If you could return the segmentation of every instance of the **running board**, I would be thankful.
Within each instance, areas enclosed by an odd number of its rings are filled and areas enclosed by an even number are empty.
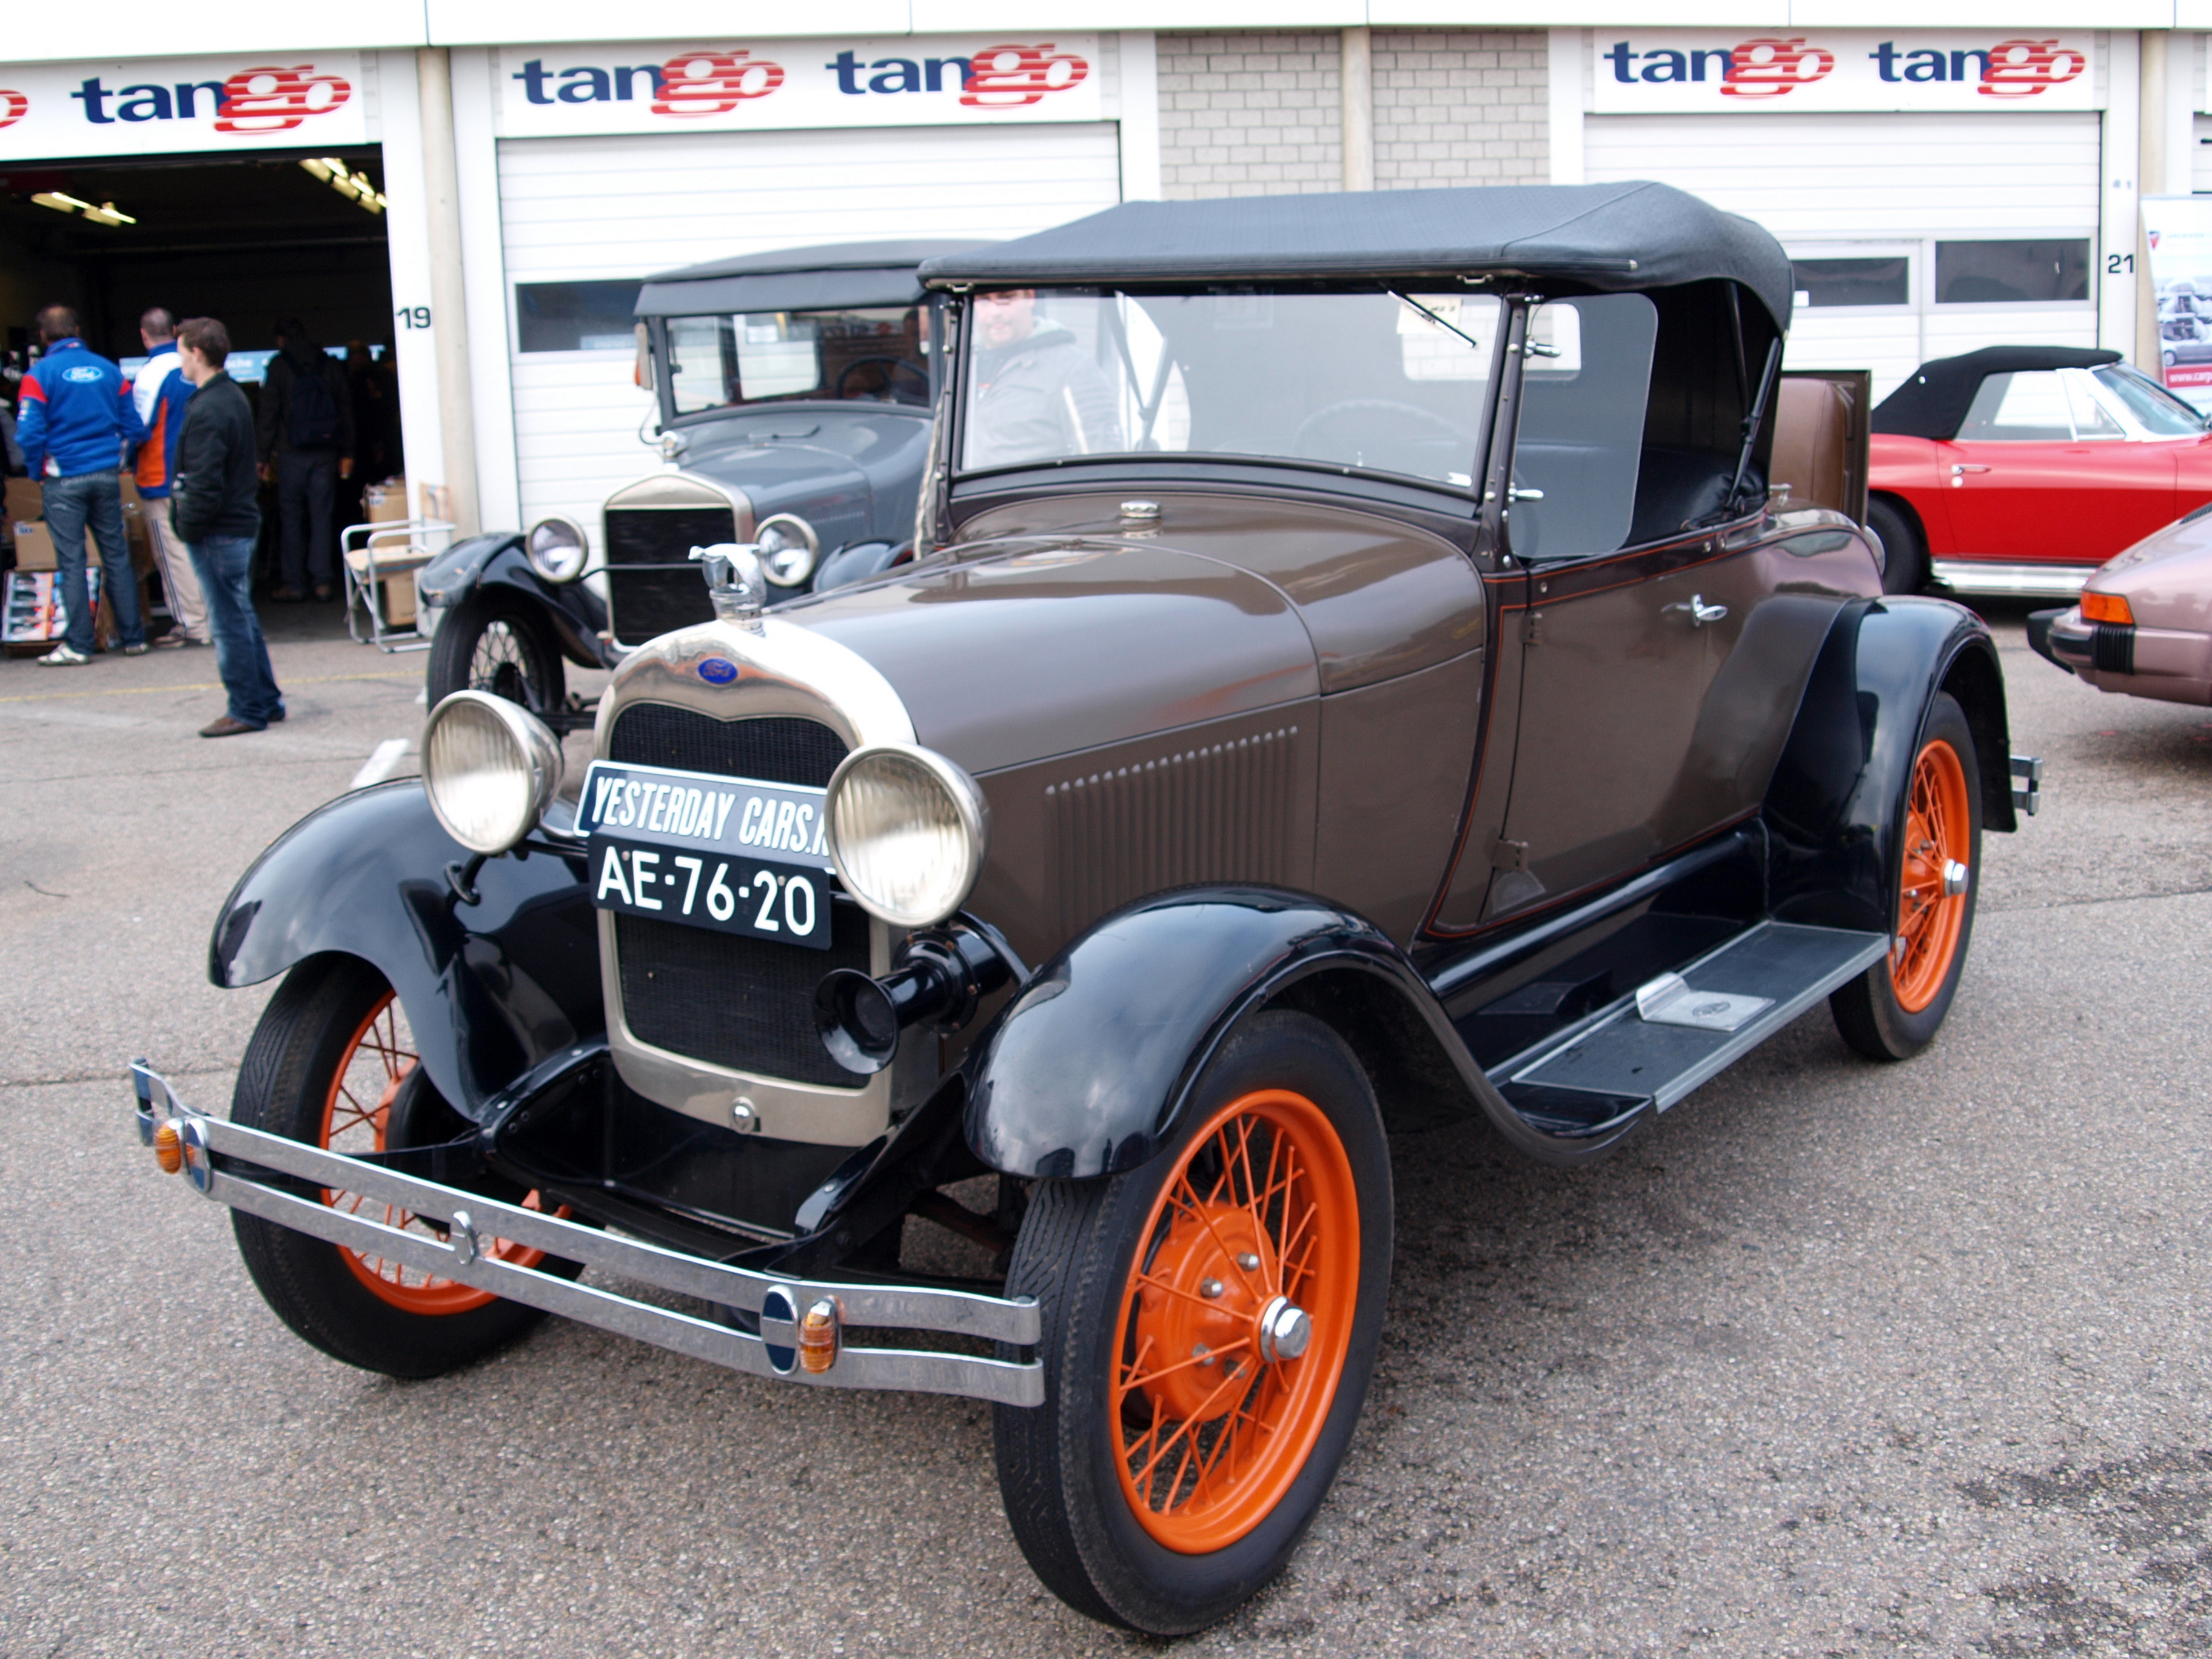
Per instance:
[[[1883,960],[1890,942],[1884,935],[1767,921],[1759,924],[1673,975],[1662,976],[1593,1016],[1588,1024],[1510,1062],[1494,1074],[1506,1098],[1535,1127],[1563,1138],[1584,1139],[1611,1133],[1642,1110],[1666,1110],[1843,985]]]

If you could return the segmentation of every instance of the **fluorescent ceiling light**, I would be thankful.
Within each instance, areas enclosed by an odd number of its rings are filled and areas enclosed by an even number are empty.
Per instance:
[[[366,173],[351,171],[343,159],[336,157],[310,158],[301,159],[299,166],[372,214],[381,214],[388,205],[387,198],[375,188]]]
[[[112,227],[123,224],[137,224],[136,217],[118,211],[111,202],[96,206],[60,191],[35,192],[31,198],[36,204],[67,213],[80,214],[92,222]]]

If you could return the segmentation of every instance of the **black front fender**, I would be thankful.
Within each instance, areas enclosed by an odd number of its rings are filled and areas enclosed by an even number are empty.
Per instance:
[[[1893,598],[1849,604],[1838,614],[1822,645],[1764,806],[1771,838],[1770,909],[1779,921],[1882,933],[1893,930],[1898,898],[1897,861],[1908,783],[1934,696],[1948,690],[1960,699],[1978,738],[1985,827],[2003,831],[2014,828],[2002,680],[1994,642],[1981,619],[1956,603],[1933,599]]]
[[[558,584],[547,581],[528,561],[521,535],[507,532],[478,536],[454,544],[422,568],[418,585],[427,604],[444,608],[455,606],[479,592],[503,592],[526,599],[551,628],[564,655],[582,666],[613,667],[620,659],[599,635],[608,628],[605,603],[580,580]]]
[[[1306,895],[1261,887],[1189,888],[1138,902],[1102,920],[1036,971],[978,1040],[965,1062],[964,1138],[985,1166],[1018,1176],[1078,1180],[1137,1168],[1164,1148],[1209,1060],[1243,1014],[1269,1004],[1297,1006],[1333,1024],[1369,1068],[1390,1126],[1413,1128],[1480,1113],[1518,1149],[1548,1164],[1578,1164],[1602,1155],[1619,1139],[1569,1143],[1532,1129],[1481,1073],[1419,973],[1386,934],[1363,918]]]
[[[584,883],[582,859],[538,843],[486,862],[475,878],[476,903],[460,903],[446,871],[470,856],[435,821],[418,780],[403,780],[340,796],[293,826],[263,854],[236,884],[217,917],[210,944],[209,976],[218,987],[238,988],[264,981],[319,953],[343,952],[370,962],[395,988],[428,1076],[448,1102],[475,1121],[485,1102],[534,1065],[605,1030],[595,919]]]

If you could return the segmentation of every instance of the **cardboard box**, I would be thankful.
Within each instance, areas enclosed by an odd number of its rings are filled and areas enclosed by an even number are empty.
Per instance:
[[[415,580],[412,574],[382,578],[384,617],[386,628],[404,629],[415,625],[416,614]]]
[[[6,517],[14,521],[40,520],[43,518],[42,488],[37,480],[27,477],[9,477],[5,481],[4,499]]]
[[[372,523],[405,522],[409,517],[407,482],[403,477],[367,485],[363,492],[366,521]]]
[[[54,544],[46,524],[42,520],[16,521],[13,526],[16,567],[21,571],[50,571],[57,568]]]

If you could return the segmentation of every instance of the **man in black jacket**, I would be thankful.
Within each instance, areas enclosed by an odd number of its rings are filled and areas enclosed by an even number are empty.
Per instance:
[[[223,370],[231,343],[222,324],[210,318],[192,318],[177,326],[180,370],[198,390],[187,405],[178,445],[171,521],[199,577],[228,705],[227,712],[200,732],[210,738],[264,730],[287,714],[252,601],[252,566],[260,527],[253,414],[243,392]]]
[[[317,600],[331,599],[337,577],[334,516],[338,480],[353,475],[356,437],[351,392],[343,368],[313,343],[297,319],[287,319],[276,326],[280,354],[270,361],[258,404],[258,443],[264,479],[273,477],[277,489],[282,583],[269,597],[282,601],[304,599],[310,581]]]

